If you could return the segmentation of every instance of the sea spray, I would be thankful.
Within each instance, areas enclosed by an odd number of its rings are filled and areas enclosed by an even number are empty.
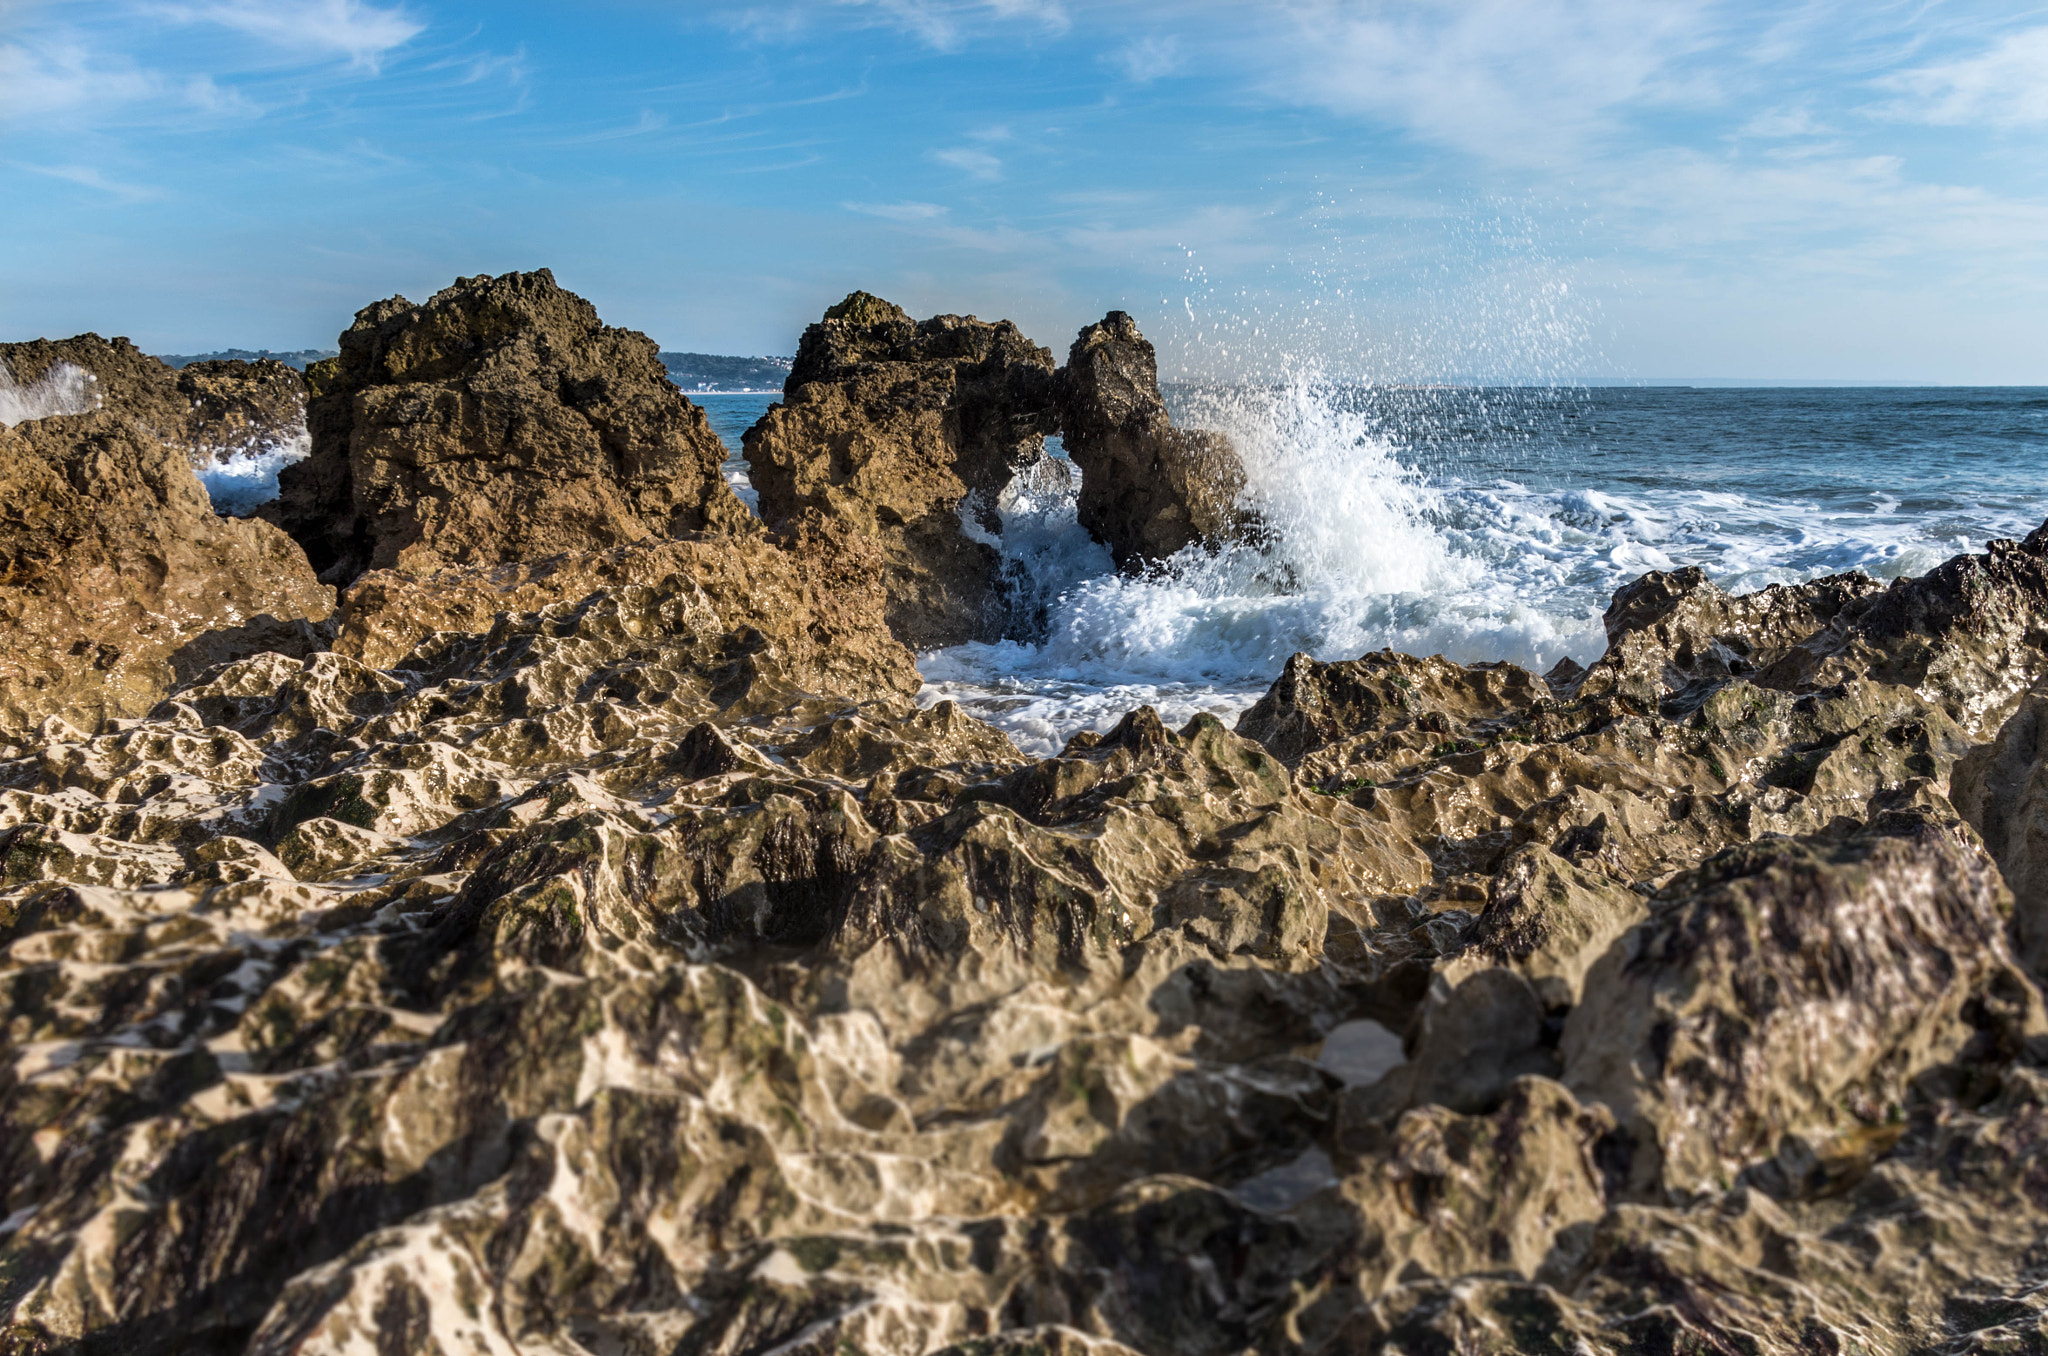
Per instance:
[[[1149,701],[1173,719],[1201,710],[1232,717],[1257,697],[1290,653],[1304,650],[1327,658],[1391,645],[1470,658],[1509,656],[1536,665],[1596,644],[1597,613],[1558,618],[1530,605],[1511,581],[1491,582],[1485,557],[1460,550],[1442,526],[1453,514],[1442,497],[1338,387],[1304,381],[1281,387],[1207,391],[1198,421],[1225,430],[1239,449],[1248,479],[1241,503],[1257,520],[1245,539],[1212,549],[1193,546],[1139,574],[1120,574],[1074,519],[1072,477],[1037,471],[998,505],[1012,613],[1031,620],[1000,645],[965,645],[924,657],[928,701],[952,696],[999,724],[1031,752],[1048,752],[1076,728],[1105,729],[1132,705]]]
[[[0,427],[9,427],[25,421],[61,415],[72,415],[90,412],[98,406],[96,383],[91,373],[69,362],[56,363],[42,377],[19,385],[4,359],[0,359]]]
[[[209,496],[216,513],[228,516],[245,516],[279,496],[278,474],[286,466],[304,459],[311,451],[310,437],[301,425],[223,452],[194,449],[193,467]]]

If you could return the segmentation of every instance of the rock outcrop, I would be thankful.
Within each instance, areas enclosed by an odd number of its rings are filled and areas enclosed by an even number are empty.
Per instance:
[[[1158,387],[1156,352],[1127,313],[1115,311],[1079,332],[1060,375],[1060,430],[1067,455],[1082,472],[1077,518],[1107,548],[1122,569],[1163,560],[1191,544],[1218,545],[1244,526],[1236,500],[1245,483],[1242,465],[1229,440],[1216,432],[1174,429]]]
[[[919,322],[880,298],[856,291],[805,331],[781,401],[744,435],[745,454],[764,518],[771,524],[834,523],[875,538],[883,547],[891,623],[905,643],[921,648],[995,637],[1001,629],[995,503],[1015,472],[1042,456],[1044,436],[1056,430],[1053,356],[1024,337],[1012,322],[943,315]]]
[[[305,382],[298,371],[275,358],[250,361],[223,359],[192,362],[176,370],[176,389],[189,402],[189,441],[196,466],[266,453],[302,456],[308,449]]]
[[[685,531],[529,559],[418,554],[353,581],[331,650],[240,657],[93,735],[51,722],[0,758],[0,1351],[291,1354],[398,1351],[1351,1356],[1355,1353],[1919,1352],[2032,1350],[2048,1313],[2048,1016],[2001,867],[2025,879],[2039,770],[2048,530],[1885,588],[1849,577],[1731,599],[1693,575],[1652,576],[1617,597],[1606,656],[1573,678],[1383,652],[1332,664],[1297,655],[1234,732],[1207,715],[1172,730],[1148,707],[1039,761],[946,701],[922,710],[902,627],[918,537],[883,514],[885,465],[923,477],[926,509],[996,482],[1037,435],[1022,390],[1051,377],[998,326],[910,321],[860,297],[810,343],[810,376],[748,442],[787,474],[779,531]],[[843,414],[845,477],[795,454]]]
[[[1960,813],[1977,829],[2015,896],[2015,924],[2021,957],[2037,976],[2048,980],[2048,688],[2031,691],[1989,744],[1974,749],[1955,767],[1951,796]]]
[[[26,382],[65,364],[90,375],[97,409],[30,419],[0,430],[0,675],[0,743],[14,741],[51,716],[90,730],[111,719],[144,715],[176,683],[189,681],[212,665],[264,650],[303,654],[324,643],[317,628],[333,612],[333,592],[317,583],[295,544],[269,524],[218,520],[187,459],[188,409],[167,368],[123,340],[86,335],[67,340],[0,345],[0,361]]]
[[[363,309],[339,340],[340,354],[307,369],[312,454],[281,473],[279,503],[267,513],[302,544],[323,580],[345,585],[367,570],[397,568],[426,573],[441,567],[500,563],[665,539],[685,531],[746,531],[753,521],[721,476],[724,450],[702,412],[669,383],[651,338],[602,324],[591,304],[559,287],[548,270],[461,279],[420,306],[398,296]]]

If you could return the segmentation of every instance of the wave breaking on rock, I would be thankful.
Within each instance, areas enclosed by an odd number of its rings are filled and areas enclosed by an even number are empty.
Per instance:
[[[1297,654],[1234,729],[1207,715],[1173,729],[1148,706],[1039,760],[947,701],[921,709],[913,644],[1002,621],[1006,588],[972,500],[1036,475],[1045,436],[1071,435],[1092,531],[1130,564],[1258,530],[1230,507],[1236,453],[1168,424],[1129,318],[1085,330],[1063,370],[1006,322],[908,315],[858,293],[805,335],[786,397],[744,440],[764,518],[733,501],[700,411],[660,376],[654,349],[539,273],[463,280],[426,304],[379,302],[310,373],[312,449],[265,522],[215,516],[187,455],[191,394],[119,340],[0,348],[22,371],[66,360],[95,375],[103,405],[0,431],[0,469],[22,514],[0,557],[0,943],[7,1029],[0,1073],[0,1346],[18,1352],[1163,1353],[1997,1351],[2039,1342],[2048,1222],[2048,1010],[2044,1010],[2048,527],[1887,586],[1851,574],[1730,597],[1693,569],[1647,575],[1615,596],[1601,659],[1546,674],[1381,651],[1332,662]]]

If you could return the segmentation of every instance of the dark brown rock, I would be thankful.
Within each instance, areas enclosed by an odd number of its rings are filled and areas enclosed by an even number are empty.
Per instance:
[[[1052,354],[1028,341],[1011,322],[945,315],[914,322],[898,306],[857,291],[806,330],[781,401],[744,435],[745,454],[764,518],[771,524],[838,523],[877,540],[883,548],[891,625],[902,640],[917,648],[994,638],[1002,622],[996,587],[999,553],[987,542],[1000,528],[994,505],[1014,473],[1042,455],[1044,436],[1055,429]]]
[[[186,457],[186,406],[167,367],[126,342],[85,335],[69,340],[0,345],[0,362],[32,381],[62,362],[92,373],[100,407],[89,412],[32,419],[0,431],[0,728],[17,734],[51,715],[91,728],[110,718],[142,716],[173,686],[215,664],[267,649],[303,654],[320,642],[315,627],[333,612],[333,592],[317,584],[295,544],[268,524],[218,520]]]
[[[1113,310],[1102,321],[1083,329],[1072,346],[1060,382],[1060,429],[1067,454],[1082,472],[1078,521],[1109,548],[1120,568],[1162,560],[1191,544],[1217,545],[1243,526],[1235,501],[1244,484],[1243,466],[1227,438],[1215,432],[1174,429],[1158,388],[1156,353],[1128,314]]]
[[[275,359],[249,361],[225,359],[190,363],[176,371],[177,391],[189,401],[189,439],[195,463],[223,462],[235,457],[276,450],[302,455],[308,446],[305,382],[298,371]]]
[[[719,472],[725,452],[702,412],[669,383],[651,338],[602,324],[591,304],[559,287],[548,270],[461,279],[420,306],[397,296],[364,309],[339,340],[340,355],[307,369],[312,454],[280,475],[280,501],[270,515],[303,544],[322,578],[345,585],[366,570],[488,564],[660,540],[684,531],[744,531],[752,521]]]

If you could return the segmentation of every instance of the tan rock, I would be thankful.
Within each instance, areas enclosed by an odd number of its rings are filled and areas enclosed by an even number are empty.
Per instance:
[[[2016,976],[2005,938],[2009,895],[1968,828],[1915,811],[1888,813],[1852,836],[1767,841],[1720,855],[1672,884],[1641,923],[1586,976],[1584,999],[1563,1030],[1564,1080],[1580,1097],[1609,1104],[1636,1141],[1630,1182],[1636,1191],[1688,1193],[1725,1189],[1793,1134],[1815,1144],[1854,1138],[1900,1120],[1913,1073],[1957,1057],[1973,1033],[1959,1018],[1964,1006],[2001,987],[2032,993]],[[2032,996],[2023,1021],[2038,1026],[2040,999]]]
[[[2048,976],[2048,692],[2031,692],[1988,745],[1973,751],[1955,766],[1951,797],[1957,809],[1979,832],[2014,895],[2016,940],[2021,958],[2038,976]]]
[[[340,339],[340,355],[307,369],[312,454],[280,473],[280,500],[267,514],[300,540],[323,579],[345,585],[367,570],[401,567],[422,574],[447,565],[483,565],[662,540],[686,531],[744,531],[752,522],[719,471],[726,454],[703,413],[668,381],[651,338],[602,324],[590,303],[560,288],[546,270],[461,279],[420,306],[397,296],[364,309]]]
[[[856,291],[806,330],[781,401],[744,435],[745,453],[764,517],[772,526],[817,521],[871,537],[882,547],[890,626],[905,643],[920,648],[996,637],[1002,621],[996,588],[999,554],[988,542],[1000,529],[995,502],[1014,473],[1041,455],[1044,435],[1055,429],[1052,354],[1028,341],[1011,322],[945,315],[914,323],[898,306]]]
[[[333,612],[332,591],[317,584],[295,544],[268,524],[219,520],[185,457],[186,409],[168,369],[126,342],[85,335],[66,341],[0,345],[0,360],[18,373],[39,375],[64,362],[91,374],[100,406],[88,412],[31,419],[0,431],[0,639],[0,734],[24,730],[53,715],[91,728],[109,719],[144,715],[177,682],[188,681],[215,664],[268,649],[303,654],[321,642],[317,627]]]

